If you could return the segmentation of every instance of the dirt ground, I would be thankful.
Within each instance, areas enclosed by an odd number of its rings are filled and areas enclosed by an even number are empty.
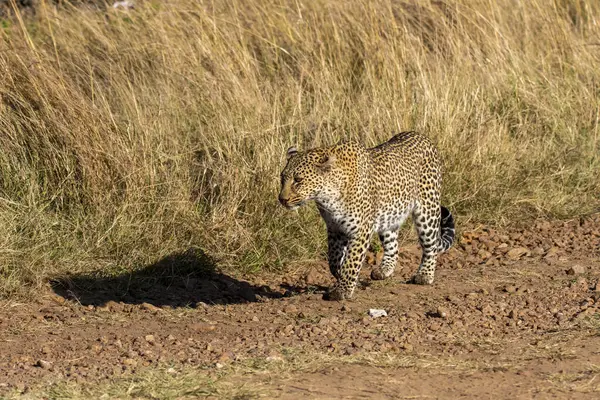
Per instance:
[[[148,272],[114,278],[78,277],[54,281],[32,302],[3,301],[0,305],[0,396],[40,398],[80,397],[127,398],[208,398],[355,399],[443,399],[450,398],[513,399],[548,398],[589,399],[600,397],[600,215],[564,222],[536,222],[531,229],[499,231],[477,226],[463,233],[458,244],[441,257],[434,286],[405,284],[418,265],[419,249],[408,235],[403,245],[397,272],[391,280],[372,283],[368,278],[370,268],[365,266],[360,288],[350,302],[326,302],[321,297],[331,280],[325,262],[302,266],[288,275],[238,278],[206,270],[210,260],[200,252],[191,251],[165,259],[151,268],[167,271],[158,279]],[[164,376],[195,380],[195,387],[168,393],[157,389],[136,391],[131,388],[163,379],[158,378],[136,383],[135,376]],[[182,267],[192,271],[196,265],[206,269],[202,274],[181,274]],[[372,318],[368,309],[385,309],[387,316]],[[130,388],[119,392],[109,388],[127,381]],[[372,265],[379,257],[371,253],[366,261]]]

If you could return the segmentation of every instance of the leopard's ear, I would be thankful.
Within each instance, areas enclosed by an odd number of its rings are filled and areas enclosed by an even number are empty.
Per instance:
[[[298,151],[296,147],[292,146],[293,147],[288,148],[287,153],[287,159],[289,160],[290,158],[298,153]]]
[[[327,172],[331,170],[334,166],[336,162],[336,156],[332,154],[326,154],[320,161],[320,162],[316,165],[318,169],[324,172]]]

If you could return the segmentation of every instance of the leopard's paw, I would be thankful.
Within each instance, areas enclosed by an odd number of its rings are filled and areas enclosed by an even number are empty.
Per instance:
[[[352,291],[344,290],[344,289],[337,285],[333,285],[324,296],[325,301],[326,300],[333,301],[340,301],[350,299],[352,296]]]
[[[410,281],[410,283],[422,285],[430,285],[432,284],[434,280],[434,275],[417,274],[415,275],[414,275]]]
[[[390,273],[386,275],[381,268],[377,267],[375,267],[371,272],[371,279],[374,280],[382,280],[390,278],[393,274],[393,272],[390,272]]]

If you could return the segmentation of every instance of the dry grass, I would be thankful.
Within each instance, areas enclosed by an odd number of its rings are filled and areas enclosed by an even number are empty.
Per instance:
[[[461,220],[501,223],[538,216],[565,217],[589,212],[599,207],[599,110],[600,6],[579,0],[481,1],[296,1],[292,0],[210,1],[173,0],[167,3],[148,0],[129,12],[65,5],[58,11],[42,0],[35,17],[15,15],[0,22],[0,292],[7,296],[23,287],[38,287],[47,277],[57,273],[100,270],[108,274],[136,269],[177,250],[201,246],[224,267],[246,272],[284,267],[291,262],[316,257],[324,247],[322,227],[312,207],[291,215],[277,206],[278,174],[284,162],[284,150],[292,143],[304,148],[356,137],[371,146],[401,130],[418,129],[438,141],[446,163],[445,199]]]
[[[222,366],[220,370],[211,365],[205,368],[191,367],[175,368],[164,366],[147,367],[131,375],[116,377],[100,383],[91,381],[79,383],[56,381],[49,381],[32,388],[28,395],[22,396],[16,392],[9,394],[6,398],[57,399],[195,399],[202,398],[237,399],[274,398],[273,390],[282,383],[295,381],[305,378],[305,374],[318,373],[345,365],[354,365],[384,368],[391,372],[400,369],[417,369],[444,375],[468,374],[478,372],[501,370],[516,370],[517,366],[510,363],[478,362],[447,358],[434,357],[427,355],[409,355],[374,353],[351,356],[296,352],[291,349],[281,360],[269,361],[263,358],[245,360]]]

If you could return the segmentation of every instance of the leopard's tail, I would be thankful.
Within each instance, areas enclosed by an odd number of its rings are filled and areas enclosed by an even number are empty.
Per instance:
[[[454,219],[447,207],[441,206],[441,220],[440,229],[441,233],[440,238],[440,253],[448,250],[452,245],[454,241],[455,235],[455,226]]]

